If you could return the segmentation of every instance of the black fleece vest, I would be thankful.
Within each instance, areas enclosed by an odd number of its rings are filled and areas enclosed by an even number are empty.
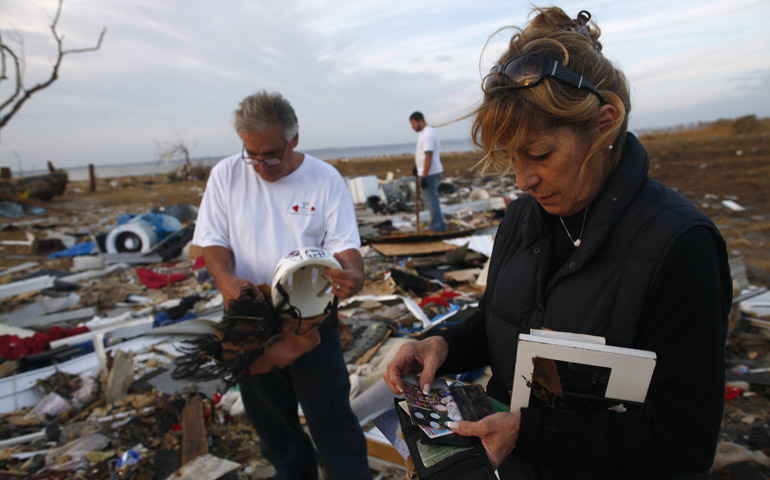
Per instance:
[[[648,157],[639,141],[628,133],[624,156],[594,203],[586,223],[581,245],[551,277],[547,279],[552,245],[548,215],[531,196],[523,196],[511,204],[497,234],[485,295],[486,327],[493,378],[489,386],[500,399],[511,391],[518,335],[539,328],[604,336],[610,346],[635,347],[635,340],[647,298],[669,249],[682,233],[696,226],[707,226],[713,233],[720,252],[724,252],[724,241],[712,221],[681,195],[648,177]],[[726,256],[719,261],[723,272],[729,272]],[[730,281],[723,281],[727,294],[729,299]],[[726,305],[723,312],[725,319],[730,307]]]

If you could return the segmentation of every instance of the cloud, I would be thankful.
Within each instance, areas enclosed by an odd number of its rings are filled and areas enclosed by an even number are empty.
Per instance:
[[[672,103],[672,108],[642,109],[632,112],[630,119],[631,127],[637,129],[660,128],[692,123],[712,121],[722,118],[735,118],[750,114],[754,114],[760,117],[770,117],[770,69],[764,69],[740,74],[729,79],[736,86],[731,92],[683,105]]]
[[[168,140],[181,128],[197,148],[192,155],[228,155],[238,143],[231,125],[231,113],[241,98],[260,89],[282,91],[299,113],[302,149],[413,142],[415,137],[406,119],[415,108],[424,111],[432,124],[454,120],[466,114],[480,99],[480,80],[504,49],[512,31],[503,31],[482,51],[490,34],[507,25],[524,25],[531,6],[520,2],[445,0],[369,0],[299,0],[292,2],[233,1],[216,3],[175,0],[65,0],[59,27],[69,48],[93,45],[104,25],[109,28],[100,51],[66,57],[57,82],[31,99],[0,135],[0,163],[16,167],[16,155],[34,164],[49,157],[61,166],[153,160],[155,140]],[[645,125],[708,114],[707,108],[746,114],[738,109],[766,105],[769,34],[763,22],[770,14],[766,0],[737,0],[729,3],[714,0],[648,1],[569,0],[564,7],[571,14],[587,8],[600,24],[606,53],[623,67],[634,89],[632,122],[640,121]],[[49,74],[55,46],[47,28],[56,8],[56,0],[23,1],[0,0],[0,30],[15,31],[24,38],[28,64],[28,85]],[[440,129],[443,139],[467,136],[467,120]]]

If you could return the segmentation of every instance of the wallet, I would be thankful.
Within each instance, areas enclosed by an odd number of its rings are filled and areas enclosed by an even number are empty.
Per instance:
[[[406,444],[420,480],[493,480],[497,479],[487,457],[486,452],[479,438],[452,434],[431,439],[417,425],[413,424],[409,414],[398,405],[403,400],[396,398],[394,402],[404,438]],[[496,411],[483,389],[475,385],[452,387],[450,390],[464,419],[474,421]]]

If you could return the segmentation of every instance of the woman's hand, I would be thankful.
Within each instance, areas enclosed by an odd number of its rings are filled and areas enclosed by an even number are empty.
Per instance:
[[[452,422],[448,424],[453,432],[463,436],[475,436],[480,438],[485,449],[490,463],[494,469],[498,468],[506,457],[514,450],[518,437],[521,419],[521,413],[499,412],[484,418],[477,422],[462,421],[458,422]]]
[[[394,393],[399,394],[404,393],[401,377],[406,374],[415,374],[420,373],[420,383],[425,391],[429,390],[435,376],[436,371],[447,358],[449,347],[445,339],[439,336],[434,336],[418,342],[410,342],[402,345],[388,365],[383,378]]]

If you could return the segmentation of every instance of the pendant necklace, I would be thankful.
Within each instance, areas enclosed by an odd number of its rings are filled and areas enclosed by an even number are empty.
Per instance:
[[[561,222],[568,236],[570,241],[572,242],[575,247],[579,247],[582,243],[582,238],[586,219],[587,215],[588,207],[586,207],[584,214],[583,222],[582,223],[579,237],[575,241],[572,237],[562,217],[559,216]]]

